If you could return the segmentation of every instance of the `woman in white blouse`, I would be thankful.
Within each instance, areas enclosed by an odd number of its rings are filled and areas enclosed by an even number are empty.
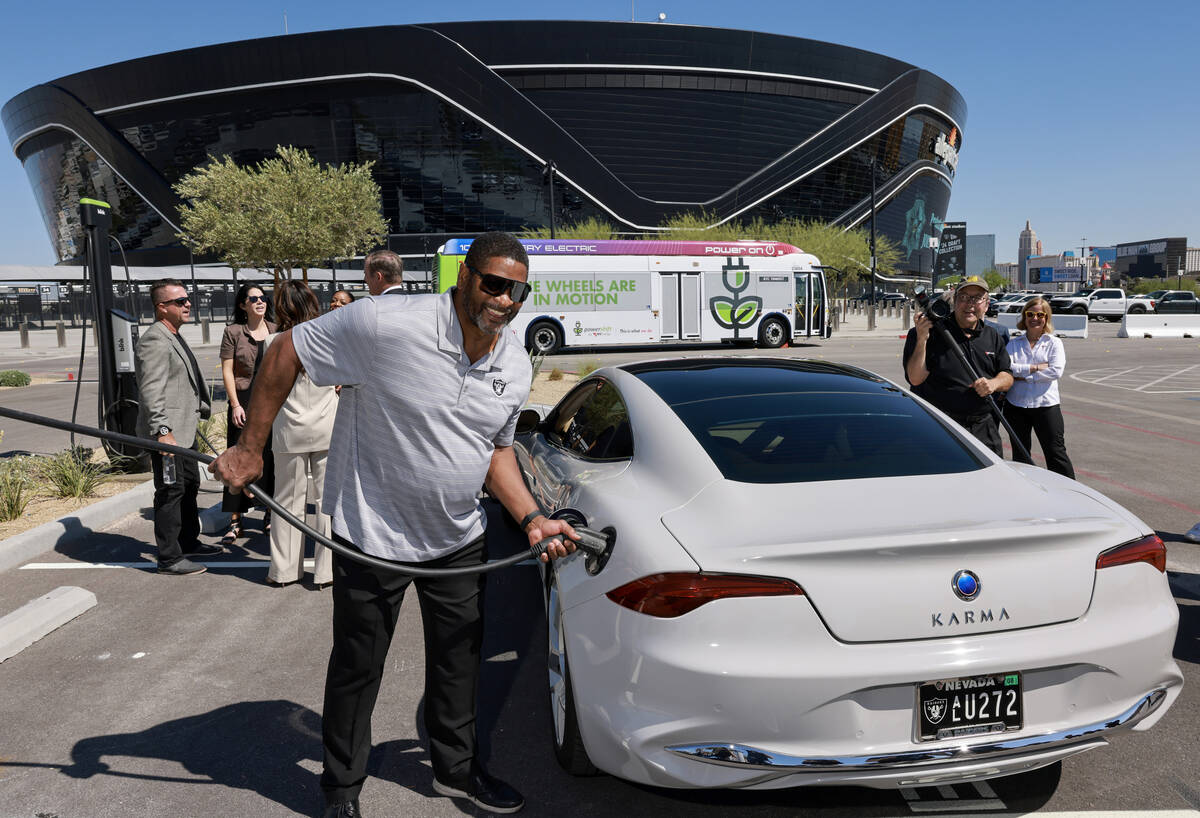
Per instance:
[[[333,386],[316,386],[302,370],[273,423],[272,442],[275,461],[275,499],[297,517],[303,518],[307,501],[315,506],[317,530],[328,538],[330,534],[330,520],[321,507],[326,465],[338,399]],[[280,523],[272,527],[270,534],[270,566],[267,577],[268,585],[280,587],[299,581],[303,575],[304,536],[290,525]],[[282,281],[276,293],[276,312],[280,332],[319,316],[320,310],[316,295],[302,280]],[[314,543],[314,586],[321,589],[332,583],[332,554],[327,547]],[[273,335],[268,338],[268,344],[279,336]]]
[[[1024,335],[1011,338],[1007,345],[1014,383],[1007,394],[1004,414],[1019,442],[1029,451],[1031,444],[1031,430],[1035,431],[1050,470],[1074,479],[1074,470],[1065,448],[1064,423],[1061,411],[1058,382],[1065,370],[1066,358],[1063,342],[1053,334],[1051,305],[1042,297],[1034,297],[1025,303],[1017,328],[1024,331]],[[1014,448],[1014,461],[1032,464],[1032,459],[1025,458]]]

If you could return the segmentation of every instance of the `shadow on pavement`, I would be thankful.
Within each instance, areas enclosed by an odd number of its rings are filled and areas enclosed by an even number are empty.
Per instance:
[[[159,782],[211,783],[237,789],[247,789],[302,814],[309,814],[320,802],[318,776],[297,765],[301,760],[320,761],[319,715],[296,703],[280,700],[242,702],[224,706],[210,712],[170,721],[138,732],[91,737],[78,741],[71,750],[72,764],[62,767],[62,774],[79,780],[105,775]],[[111,757],[163,759],[176,762],[197,778],[176,777],[112,771],[104,759]]]

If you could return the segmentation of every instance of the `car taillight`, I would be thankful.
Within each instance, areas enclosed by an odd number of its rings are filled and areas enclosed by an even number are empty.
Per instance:
[[[1166,550],[1163,541],[1155,534],[1140,539],[1102,552],[1097,558],[1096,567],[1098,569],[1140,562],[1145,562],[1153,566],[1162,573],[1166,571]]]
[[[632,581],[608,592],[608,598],[620,605],[640,613],[662,618],[678,617],[712,601],[726,598],[795,595],[804,595],[803,589],[792,581],[779,578],[738,575],[686,573],[660,573]]]

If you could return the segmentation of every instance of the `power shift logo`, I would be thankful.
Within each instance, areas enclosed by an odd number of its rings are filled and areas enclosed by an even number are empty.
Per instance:
[[[720,295],[710,298],[710,310],[714,319],[722,328],[734,330],[734,339],[739,338],[740,330],[748,328],[754,324],[762,310],[762,298],[755,296],[740,296],[750,285],[750,269],[741,258],[736,259],[729,257],[722,268],[722,282],[730,297]]]

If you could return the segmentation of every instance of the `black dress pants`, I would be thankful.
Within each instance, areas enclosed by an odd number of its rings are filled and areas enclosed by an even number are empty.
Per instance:
[[[981,415],[971,416],[962,416],[950,415],[955,421],[1000,457],[1003,457],[1003,444],[999,433],[998,422],[995,415],[991,413]]]
[[[1046,467],[1050,470],[1073,479],[1075,478],[1074,469],[1065,449],[1065,427],[1060,405],[1030,408],[1017,407],[1010,403],[1004,408],[1004,414],[1017,438],[1027,451],[1031,450],[1031,431],[1036,432],[1037,438],[1046,460]],[[1033,465],[1033,458],[1024,458],[1014,445],[1013,460]]]
[[[465,781],[476,753],[476,708],[482,638],[485,577],[479,573],[449,578],[420,578],[376,568],[333,554],[333,646],[328,667],[323,710],[324,767],[320,783],[328,804],[356,799],[364,783],[371,744],[371,717],[404,593],[410,584],[415,584],[422,615],[425,649],[424,715],[434,775],[450,785]],[[450,555],[414,565],[433,569],[477,565],[487,560],[483,536]],[[355,547],[335,533],[336,541]]]
[[[151,459],[154,488],[154,531],[158,555],[158,565],[166,567],[176,563],[199,545],[200,525],[198,514],[197,499],[200,482],[198,465],[195,459],[175,456],[176,477],[174,485],[164,485],[162,469],[164,455],[158,452],[151,452]]]

